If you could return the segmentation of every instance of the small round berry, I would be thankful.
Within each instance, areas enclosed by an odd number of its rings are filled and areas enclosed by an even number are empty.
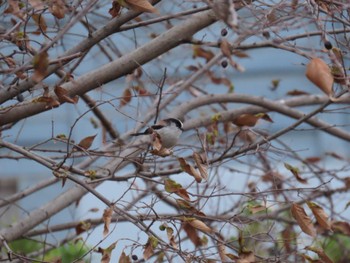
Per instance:
[[[331,42],[327,41],[325,41],[324,45],[327,50],[331,50],[332,49],[332,45]]]
[[[227,35],[228,33],[227,29],[223,28],[221,31],[221,36],[223,36],[223,37]]]
[[[132,260],[136,261],[137,259],[138,261],[138,256],[136,255],[132,255]]]
[[[221,65],[224,69],[225,68],[229,65],[228,64],[227,60],[223,60],[221,63]]]

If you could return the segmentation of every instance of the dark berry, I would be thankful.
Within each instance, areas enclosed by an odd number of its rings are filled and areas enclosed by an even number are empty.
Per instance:
[[[227,60],[223,60],[221,63],[221,65],[224,69],[225,68],[229,65],[228,64]]]
[[[139,260],[138,259],[137,255],[132,255],[132,260],[137,261],[135,260]]]
[[[223,37],[227,35],[228,33],[227,28],[226,30],[225,28],[221,30],[221,36],[223,36]]]
[[[332,49],[332,45],[331,42],[327,41],[325,41],[324,45],[327,50],[331,50]]]

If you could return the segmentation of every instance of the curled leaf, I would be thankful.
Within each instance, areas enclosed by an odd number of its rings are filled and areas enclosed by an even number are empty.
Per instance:
[[[313,202],[307,202],[308,207],[310,208],[316,219],[316,220],[320,226],[326,230],[331,230],[331,224],[329,220],[328,221],[328,216],[325,212],[324,209],[315,203]]]
[[[197,166],[201,176],[204,180],[207,180],[208,178],[208,167],[207,158],[204,152],[202,153],[200,153],[194,152],[193,155],[194,160]]]
[[[109,233],[109,228],[111,221],[113,212],[113,208],[111,207],[105,209],[103,214],[103,218],[102,218],[104,222],[104,229],[103,233],[104,237]]]
[[[293,203],[291,207],[291,211],[292,215],[295,219],[302,230],[303,232],[313,237],[317,236],[316,235],[316,230],[310,218],[306,213],[304,209],[299,205],[295,203]]]
[[[54,91],[59,100],[60,103],[64,103],[64,102],[68,103],[75,104],[78,102],[79,98],[77,95],[72,98],[69,95],[67,90],[60,86],[56,86],[54,89]]]
[[[194,167],[187,163],[185,159],[181,157],[177,159],[178,160],[183,171],[194,177],[195,179],[198,183],[201,182],[202,178],[199,173],[198,173]]]

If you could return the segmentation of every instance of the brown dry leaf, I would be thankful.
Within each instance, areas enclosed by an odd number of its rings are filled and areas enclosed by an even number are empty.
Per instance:
[[[213,51],[212,53],[210,50],[206,50],[204,49],[199,45],[193,45],[193,53],[192,57],[194,58],[199,57],[205,58],[207,63],[209,61],[214,57]]]
[[[178,248],[177,243],[176,245],[174,234],[173,236],[174,230],[170,227],[166,227],[167,236],[169,241],[170,245],[176,249]]]
[[[146,242],[145,249],[143,255],[144,259],[147,260],[154,254],[154,249],[157,247],[158,243],[158,239],[153,236],[149,236],[147,243]]]
[[[202,241],[198,235],[197,230],[192,226],[188,223],[183,221],[182,226],[188,237],[196,247],[202,245]]]
[[[208,177],[208,168],[207,157],[205,153],[203,152],[201,153],[193,152],[193,157],[202,178],[207,181]]]
[[[323,250],[324,249],[308,246],[306,247],[305,248],[305,249],[316,253],[322,261],[322,263],[333,263],[333,262],[327,255]]]
[[[129,103],[130,103],[132,97],[132,93],[130,89],[131,88],[126,88],[123,93],[120,103],[120,107],[122,107],[128,104]]]
[[[306,179],[302,178],[299,173],[299,169],[298,168],[291,165],[287,163],[284,163],[285,168],[291,172],[300,183],[306,184],[308,183]]]
[[[42,0],[28,0],[29,4],[32,6],[35,11],[39,11],[44,9],[45,8],[44,3]]]
[[[317,236],[316,235],[316,230],[311,220],[311,219],[306,213],[302,206],[299,205],[295,203],[293,203],[291,207],[291,213],[304,233],[305,233],[313,237]]]
[[[304,162],[313,164],[321,161],[322,159],[320,157],[316,157],[316,156],[314,157],[308,157],[304,159]]]
[[[225,39],[222,39],[220,44],[220,48],[224,56],[230,59],[232,54],[232,48],[228,41],[224,38]]]
[[[56,86],[54,89],[54,91],[60,102],[60,103],[64,103],[64,102],[68,103],[75,104],[78,102],[79,98],[77,95],[72,98],[69,95],[67,90],[60,86]]]
[[[202,178],[200,175],[193,166],[189,165],[184,158],[180,157],[178,160],[180,164],[182,170],[195,178],[195,180],[199,183],[201,182]]]
[[[319,88],[326,94],[329,96],[333,95],[332,94],[332,89],[334,80],[329,67],[322,59],[318,58],[313,58],[309,63],[307,66],[306,71],[306,77]]]
[[[313,202],[307,202],[308,207],[310,208],[316,219],[316,220],[320,226],[326,230],[331,230],[331,224],[329,220],[328,221],[328,216],[325,212],[324,209],[315,203]]]
[[[109,227],[111,222],[113,211],[113,207],[110,207],[105,209],[103,215],[104,227],[103,234],[105,238],[106,234],[107,236],[109,232]]]
[[[242,114],[233,120],[233,123],[237,126],[241,127],[245,126],[254,127],[259,119],[260,118],[252,114]]]
[[[34,14],[33,13],[32,18],[37,26],[38,26],[37,32],[39,35],[42,31],[43,32],[45,33],[47,29],[47,25],[44,17],[42,14]]]
[[[309,95],[309,93],[307,92],[295,89],[293,90],[292,90],[288,92],[287,91],[287,95],[292,96]]]
[[[22,20],[26,19],[24,14],[20,9],[20,2],[16,0],[8,0],[8,8],[5,10],[4,11],[5,14],[11,14],[15,16],[16,16]]]
[[[239,259],[235,262],[238,263],[254,263],[255,261],[255,256],[253,252],[251,251],[244,251],[246,252],[241,252],[239,255]]]
[[[158,149],[160,150],[154,149],[149,152],[154,155],[162,157],[166,157],[172,155],[173,152],[169,149],[163,147],[163,148]]]
[[[99,247],[97,252],[102,254],[102,256],[101,263],[109,263],[111,259],[111,255],[113,250],[115,249],[117,242],[115,242],[111,244],[108,248],[104,249],[100,247]]]
[[[221,261],[221,262],[225,262],[227,261],[227,257],[226,248],[222,242],[218,241],[217,246],[217,247]]]
[[[15,61],[12,57],[4,57],[4,60],[6,64],[7,64],[10,69],[15,69],[17,65]],[[21,79],[24,79],[28,76],[22,71],[16,71],[15,73],[17,77]]]
[[[281,234],[283,241],[283,243],[287,253],[291,253],[293,250],[292,245],[294,248],[296,243],[297,245],[296,239],[296,235],[292,228],[290,227],[288,227],[282,231]]]
[[[213,230],[203,222],[200,220],[193,218],[184,218],[184,221],[188,223],[193,227],[205,233],[213,233]]]
[[[78,223],[75,228],[76,234],[78,235],[90,229],[91,229],[91,223],[86,221],[82,221]]]
[[[119,1],[115,0],[112,2],[112,6],[109,10],[109,13],[113,18],[119,15],[120,9],[121,11],[121,5],[117,2]]]
[[[130,256],[127,256],[124,251],[123,251],[120,256],[118,262],[119,263],[131,263],[131,261]]]
[[[42,96],[32,102],[41,102],[46,103],[45,109],[46,107],[46,109],[51,108],[55,108],[59,106],[60,104],[60,102],[51,97]]]
[[[222,84],[226,86],[227,86],[230,90],[233,86],[231,82],[228,78],[220,77],[215,76],[215,72],[214,74],[213,72],[208,70],[206,73],[210,78],[212,82],[213,83],[218,85]]]
[[[157,13],[159,13],[159,11],[146,0],[124,0],[128,7],[133,10],[139,12]]]
[[[182,185],[177,183],[173,180],[169,179],[166,179],[165,182],[165,190],[170,193],[174,193],[178,195],[187,201],[190,201],[190,198],[186,189],[182,188]]]
[[[49,9],[50,13],[58,19],[60,19],[64,18],[66,13],[67,13],[68,9],[67,10],[66,4],[64,0],[50,0],[52,1],[48,1]]]
[[[97,134],[94,135],[90,136],[88,136],[86,137],[81,140],[77,146],[78,147],[74,147],[74,149],[78,151],[82,150],[86,150],[90,148]]]
[[[331,224],[332,230],[336,233],[340,233],[345,235],[350,236],[350,224],[348,222],[342,221],[332,221]]]
[[[47,70],[49,63],[48,55],[47,51],[43,51],[45,52],[40,52],[39,54],[35,55],[33,61],[34,73],[32,76],[33,81],[38,82],[39,82],[44,79],[47,73]]]

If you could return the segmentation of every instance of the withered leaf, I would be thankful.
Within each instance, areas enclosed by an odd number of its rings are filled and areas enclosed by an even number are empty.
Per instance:
[[[196,247],[202,245],[202,241],[201,241],[200,237],[199,237],[196,229],[188,223],[187,222],[183,222],[182,225],[182,227],[186,233],[188,237]]]
[[[313,237],[317,236],[316,235],[316,230],[310,218],[306,213],[302,206],[299,205],[295,203],[293,203],[291,207],[291,213],[304,233],[305,233]]]
[[[177,183],[173,180],[169,179],[166,179],[165,182],[165,190],[170,193],[174,193],[178,195],[187,201],[190,201],[190,198],[186,189],[182,188],[182,185]]]
[[[66,4],[64,0],[50,0],[52,1],[48,1],[49,9],[50,13],[58,19],[60,19],[64,18],[66,13],[67,13],[68,9],[67,10]]]
[[[342,221],[332,221],[331,223],[331,227],[334,232],[336,233],[340,233],[345,235],[350,236],[350,224],[348,222]]]
[[[128,104],[129,103],[130,103],[132,97],[132,93],[130,89],[131,88],[126,88],[123,93],[122,98],[120,102],[120,107],[122,107]]]
[[[60,102],[51,97],[42,96],[33,101],[34,102],[41,102],[46,103],[45,109],[46,107],[46,109],[51,108],[55,108],[59,106],[60,104]]]
[[[334,80],[329,67],[322,59],[318,58],[313,58],[308,64],[306,70],[306,77],[327,95],[330,96],[332,95],[332,89]]]
[[[201,176],[204,180],[207,180],[208,178],[208,166],[206,154],[204,152],[200,153],[194,152],[193,155],[194,160],[197,166]]]
[[[153,236],[149,236],[147,243],[146,243],[143,255],[144,259],[147,260],[154,254],[154,249],[157,247],[158,243],[158,239]]]
[[[194,167],[187,163],[185,159],[181,157],[177,159],[179,160],[180,165],[182,170],[188,174],[194,177],[195,179],[198,183],[201,182],[202,178],[199,173],[198,173]]]
[[[42,31],[43,32],[45,33],[47,29],[47,26],[44,16],[40,14],[34,14],[33,13],[32,18],[38,27],[37,31],[39,35]]]
[[[243,252],[239,253],[239,259],[235,262],[240,263],[251,263],[255,262],[255,256],[253,252],[251,251],[241,251]]]
[[[196,229],[201,231],[205,233],[213,233],[214,231],[208,226],[205,223],[198,219],[192,218],[186,218],[185,216],[184,221],[186,222]]]
[[[177,249],[178,247],[175,241],[175,238],[173,234],[174,230],[170,227],[166,227],[167,236],[170,244],[171,246]]]
[[[119,15],[120,9],[121,11],[121,5],[117,2],[119,1],[115,0],[112,2],[112,6],[109,10],[109,13],[113,18]]]
[[[113,211],[113,207],[109,207],[104,210],[103,217],[102,217],[104,224],[104,228],[103,232],[104,238],[107,234],[108,236],[109,231],[109,227],[111,222]]]
[[[91,223],[86,221],[82,221],[78,223],[75,228],[76,234],[78,235],[90,229],[91,229]]]
[[[301,177],[299,173],[300,173],[298,168],[291,165],[287,163],[284,163],[285,168],[291,172],[300,183],[307,184],[307,180]]]
[[[79,98],[77,95],[72,98],[68,95],[68,91],[62,87],[60,86],[56,86],[54,89],[54,91],[60,102],[60,103],[64,103],[64,102],[68,103],[75,104],[78,102]]]
[[[288,92],[287,91],[287,95],[292,96],[309,95],[309,93],[307,92],[295,89],[293,90],[292,90]]]
[[[135,11],[140,12],[157,13],[159,13],[159,11],[146,0],[124,0],[128,8],[129,8]]]
[[[104,249],[100,247],[99,247],[97,252],[102,254],[102,256],[101,263],[109,263],[111,259],[111,255],[113,250],[115,249],[117,242],[115,242],[111,244],[108,248]]]
[[[320,226],[326,230],[331,230],[331,224],[329,220],[328,221],[328,216],[325,212],[324,209],[315,203],[313,202],[307,202],[308,207],[310,208],[312,212]]]
[[[45,77],[47,73],[47,69],[49,64],[48,54],[47,51],[43,51],[45,52],[40,52],[39,54],[35,55],[33,61],[34,73],[32,76],[33,81],[38,82],[42,81]]]
[[[205,58],[207,63],[209,61],[214,57],[213,51],[212,53],[210,50],[206,50],[204,49],[199,45],[193,45],[193,53],[192,57],[194,58],[199,57]]]
[[[126,255],[127,254],[123,251],[120,256],[118,262],[119,263],[131,263],[131,261],[130,256]]]
[[[73,147],[73,149],[77,151],[86,150],[90,148],[97,134],[94,135],[90,136],[88,136],[86,137],[81,140],[77,146]]]

